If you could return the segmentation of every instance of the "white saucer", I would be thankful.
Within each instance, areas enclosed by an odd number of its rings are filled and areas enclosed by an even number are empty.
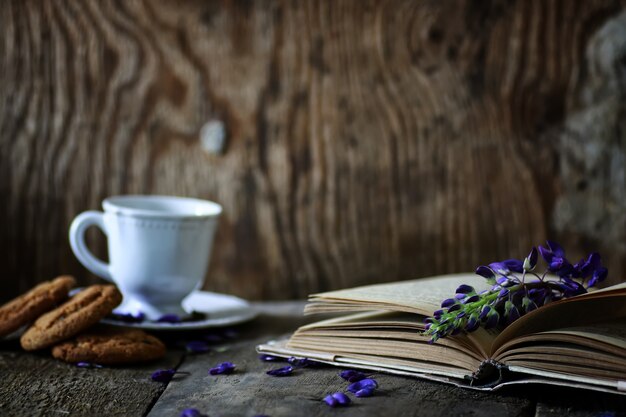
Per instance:
[[[203,291],[194,291],[184,299],[182,304],[184,309],[190,313],[195,311],[206,315],[206,319],[191,321],[185,321],[178,323],[155,322],[147,321],[134,323],[108,318],[101,320],[102,323],[119,326],[153,330],[193,330],[209,328],[229,326],[249,321],[257,316],[257,312],[252,308],[248,302],[240,298],[229,295]]]

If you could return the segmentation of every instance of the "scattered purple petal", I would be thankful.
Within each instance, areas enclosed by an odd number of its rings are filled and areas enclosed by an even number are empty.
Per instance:
[[[329,394],[325,397],[324,397],[323,401],[328,405],[333,408],[338,406],[339,405],[338,401]]]
[[[113,312],[112,317],[116,320],[125,322],[130,323],[139,323],[144,321],[145,319],[145,315],[143,312],[131,313],[119,313]]]
[[[341,372],[340,372],[339,376],[345,380],[351,383],[357,382],[367,378],[367,377],[368,376],[361,372],[354,370],[345,370]]]
[[[231,362],[224,362],[215,367],[210,369],[209,372],[210,375],[231,374],[234,371],[236,366]]]
[[[157,322],[166,323],[179,323],[182,321],[180,317],[178,315],[174,314],[165,314],[160,317],[157,321]]]
[[[374,388],[370,387],[365,387],[355,392],[355,396],[358,397],[368,397],[372,396],[374,392]]]
[[[292,374],[294,369],[292,366],[287,366],[285,367],[279,368],[267,371],[266,373],[269,375],[273,376],[280,377],[288,376]]]
[[[340,392],[335,392],[337,393],[330,394],[324,397],[323,401],[331,407],[344,406],[348,406],[351,402],[350,398],[345,395],[344,393]]]
[[[337,392],[332,394],[332,397],[340,404],[338,405],[346,406],[350,404],[351,402],[350,398],[348,396],[341,392]]]
[[[76,366],[80,368],[103,368],[103,366],[98,364],[87,362],[80,362],[76,363]]]
[[[207,342],[201,341],[190,341],[185,344],[185,347],[188,352],[193,353],[204,353],[209,352],[210,348]]]
[[[180,417],[207,417],[207,415],[203,414],[198,410],[194,408],[188,408],[190,409],[186,409],[181,412]]]
[[[370,388],[374,389],[378,387],[378,386],[377,382],[373,379],[371,378],[367,378],[353,383],[347,387],[347,390],[353,393],[355,393],[365,388]]]
[[[177,370],[173,369],[167,369],[165,370],[158,370],[152,373],[151,378],[153,381],[160,382],[170,382]]]

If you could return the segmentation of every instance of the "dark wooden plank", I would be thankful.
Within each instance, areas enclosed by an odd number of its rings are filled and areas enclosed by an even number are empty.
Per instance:
[[[622,396],[579,390],[557,387],[529,387],[526,391],[525,395],[532,396],[537,402],[536,417],[557,417],[565,415],[575,417],[599,417],[597,416],[609,417],[626,416],[626,396]]]
[[[22,352],[17,343],[2,342],[0,346],[0,416],[143,416],[166,388],[164,384],[154,382],[149,378],[153,369],[174,367],[181,361],[182,351],[170,351],[164,359],[151,364],[138,366],[95,369],[84,369],[55,360],[46,352],[35,354]]]
[[[609,264],[614,282],[625,277],[625,155],[623,43],[623,0],[416,1],[412,0],[279,1],[98,1],[9,0],[0,9],[0,259],[6,279],[0,298],[9,297],[59,273],[74,273],[86,284],[94,281],[75,260],[66,241],[70,222],[80,211],[99,208],[101,199],[111,194],[138,193],[182,194],[214,199],[225,206],[205,288],[255,299],[293,299],[321,290],[473,269],[478,264],[526,254],[531,246],[549,237],[564,241],[574,260],[590,249],[600,250]],[[222,119],[228,131],[228,146],[220,156],[205,151],[198,133],[210,119]],[[93,233],[95,250],[104,256],[104,239]]]

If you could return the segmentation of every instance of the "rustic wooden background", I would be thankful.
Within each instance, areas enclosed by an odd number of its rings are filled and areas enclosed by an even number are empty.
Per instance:
[[[615,283],[626,277],[626,19],[624,2],[609,0],[551,1],[422,1],[404,0],[278,1],[3,1],[0,11],[0,258],[3,299],[59,273],[74,273],[85,283],[95,280],[75,261],[66,238],[70,222],[81,210],[96,209],[107,195],[131,193],[177,194],[216,200],[225,207],[205,288],[257,299],[301,298],[314,291],[472,269],[480,263],[526,254],[531,246],[551,237],[565,243],[575,261],[587,250],[601,250]],[[205,151],[199,138],[200,128],[209,120],[222,120],[227,130],[227,146],[220,155]],[[94,250],[104,257],[105,239],[94,231],[91,239]]]

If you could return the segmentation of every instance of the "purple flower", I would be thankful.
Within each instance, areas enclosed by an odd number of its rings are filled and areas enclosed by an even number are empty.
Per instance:
[[[457,303],[458,302],[454,299],[450,298],[451,299],[447,299],[442,302],[441,305],[442,308],[448,308]]]
[[[294,369],[292,366],[286,366],[284,367],[275,369],[265,372],[269,375],[278,377],[282,377],[291,375]]]
[[[476,269],[475,273],[487,279],[491,279],[495,278],[495,274],[493,270],[490,268],[486,266],[480,266]]]
[[[344,406],[348,406],[351,402],[350,398],[343,393],[341,392],[337,392],[326,396],[323,400],[327,404],[331,407]]]
[[[540,246],[539,245],[538,249],[540,253],[546,262],[546,263],[550,264],[555,256],[556,257],[563,258],[565,255],[563,248],[557,243],[553,241],[547,240],[546,243],[547,248]]]
[[[462,284],[456,289],[456,293],[459,294],[470,294],[475,292],[474,288],[468,285],[464,284]]]
[[[166,323],[179,323],[182,321],[180,317],[178,315],[174,314],[165,314],[160,317],[157,321],[157,322]]]
[[[224,362],[215,367],[210,369],[209,372],[210,375],[231,374],[235,369],[237,367],[231,362]]]
[[[181,412],[180,417],[208,417],[204,414],[203,414],[198,410],[194,408],[188,408],[190,409],[186,409]]]
[[[450,307],[449,306],[448,312],[451,312],[459,310],[462,308],[461,304],[455,304]]]
[[[500,318],[498,313],[494,310],[493,309],[489,315],[488,315],[486,320],[484,323],[484,328],[486,329],[490,329],[495,327],[498,323]]]
[[[492,289],[482,291],[477,294],[474,289],[467,285],[462,285],[457,288],[455,296],[443,301],[440,309],[435,311],[432,316],[425,319],[424,333],[431,336],[430,342],[433,343],[440,338],[457,334],[462,331],[469,332],[475,331],[479,327],[490,328],[511,323],[523,315],[554,301],[569,297],[586,293],[588,288],[596,285],[607,277],[608,271],[601,264],[600,255],[594,252],[573,265],[565,258],[565,253],[562,247],[553,241],[547,241],[546,246],[533,247],[523,262],[516,259],[509,259],[478,268],[477,273],[489,280]],[[547,269],[542,275],[534,272],[540,254],[547,264]],[[547,274],[549,272],[556,273],[557,277]],[[496,280],[496,273],[502,275]]]
[[[480,323],[476,318],[471,317],[467,322],[467,323],[465,326],[465,330],[468,332],[472,332],[476,330],[479,327]]]
[[[113,312],[112,317],[116,320],[125,322],[130,323],[139,323],[144,321],[145,319],[145,314],[141,312],[138,312],[134,314],[132,313],[119,313]]]
[[[190,341],[185,344],[185,347],[188,352],[195,353],[205,353],[209,351],[210,349],[209,345],[206,342],[202,341]]]
[[[372,396],[374,392],[374,388],[370,387],[365,387],[367,388],[363,388],[355,393],[355,396],[360,397],[368,397]]]
[[[539,246],[539,251],[548,265],[548,269],[553,272],[562,277],[571,274],[574,270],[573,266],[569,263],[565,257],[565,253],[562,247],[554,241],[546,241],[547,248]]]
[[[340,372],[339,376],[345,380],[351,383],[358,382],[368,377],[363,373],[359,371],[355,370],[344,370]]]
[[[592,277],[589,281],[588,286],[590,287],[594,286],[598,283],[603,281],[607,276],[608,272],[607,268],[603,267],[600,267],[594,271]]]
[[[594,252],[589,255],[587,260],[581,265],[579,272],[580,272],[580,276],[584,278],[588,276],[598,269],[602,268],[601,263],[601,258],[598,253]]]
[[[515,305],[513,305],[510,310],[507,316],[507,319],[509,324],[516,320],[520,317],[520,315],[519,311]]]
[[[512,272],[516,272],[520,273],[523,272],[523,264],[522,260],[512,259],[502,261],[489,264],[489,268],[498,274],[503,275],[508,275]]]
[[[355,382],[351,384],[347,387],[347,390],[353,393],[355,393],[360,390],[366,388],[370,388],[374,389],[378,387],[377,383],[374,379],[370,378],[366,378],[359,381]]]
[[[475,302],[480,300],[480,296],[476,294],[473,295],[468,297],[463,300],[463,304],[467,304]]]
[[[260,360],[266,362],[272,362],[281,361],[285,359],[283,358],[267,354],[260,354],[259,357]]]
[[[535,267],[537,263],[538,259],[538,252],[537,250],[534,246],[531,250],[530,254],[525,258],[523,265],[523,269],[526,271],[532,271]]]
[[[176,370],[175,369],[171,369],[161,370],[161,369],[152,373],[151,378],[153,381],[160,382],[170,382],[176,372]]]

